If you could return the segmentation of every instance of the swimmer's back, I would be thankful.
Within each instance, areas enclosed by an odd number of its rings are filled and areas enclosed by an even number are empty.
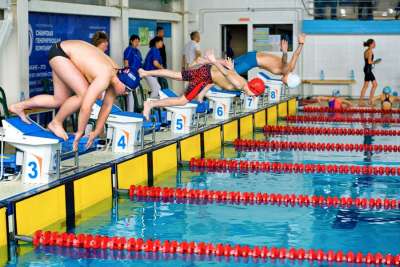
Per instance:
[[[67,40],[61,42],[61,46],[70,59],[74,64],[88,80],[90,82],[99,75],[104,75],[105,73],[112,72],[113,70],[118,68],[118,65],[107,55],[99,49],[91,44],[84,41],[78,40]]]

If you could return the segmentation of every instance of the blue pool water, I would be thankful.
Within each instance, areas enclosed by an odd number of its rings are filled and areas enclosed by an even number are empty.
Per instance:
[[[352,208],[324,208],[234,204],[185,204],[154,202],[138,202],[130,200],[126,195],[120,195],[118,198],[107,200],[85,212],[77,225],[75,232],[150,239],[200,241],[249,245],[304,248],[327,249],[348,251],[375,252],[398,254],[400,241],[400,210],[363,210]],[[356,175],[288,174],[266,173],[201,173],[191,172],[186,168],[182,168],[176,173],[167,174],[155,181],[157,186],[170,186],[203,189],[276,193],[362,197],[398,198],[400,190],[400,177],[387,177]],[[48,265],[53,266],[108,266],[117,264],[127,266],[320,266],[328,266],[326,262],[318,263],[305,261],[301,262],[243,259],[201,256],[99,251],[90,251],[62,248],[40,248],[32,251],[28,245],[22,245],[19,249],[26,252],[12,259],[9,265],[36,266]],[[277,151],[269,152],[264,151],[238,152],[232,147],[227,146],[220,152],[214,152],[207,156],[283,162],[356,164],[361,165],[398,165],[398,153],[330,152]],[[327,136],[274,136],[269,138],[275,140],[386,144],[400,144],[399,137]],[[256,134],[255,139],[265,139],[264,134]]]

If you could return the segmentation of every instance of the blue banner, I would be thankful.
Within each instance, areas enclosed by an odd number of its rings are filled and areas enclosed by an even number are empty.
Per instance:
[[[311,34],[358,34],[362,35],[369,34],[400,34],[400,20],[304,20],[302,29],[304,33]]]
[[[71,15],[45,13],[29,12],[29,78],[30,96],[36,95],[43,92],[44,88],[51,77],[51,69],[48,62],[48,52],[53,44],[63,40],[84,40],[90,42],[91,38],[96,31],[104,31],[110,36],[110,17],[87,16]]]

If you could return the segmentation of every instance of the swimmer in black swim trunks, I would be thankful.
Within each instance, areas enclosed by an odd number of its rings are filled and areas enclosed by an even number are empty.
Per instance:
[[[49,130],[59,137],[66,140],[68,136],[63,127],[63,122],[66,117],[79,110],[78,125],[78,129],[75,135],[74,146],[75,151],[80,139],[83,135],[93,106],[98,96],[105,92],[103,103],[97,122],[95,130],[90,133],[87,145],[88,148],[95,137],[101,134],[105,123],[110,112],[116,96],[125,94],[127,89],[134,89],[138,84],[140,80],[136,73],[128,69],[120,69],[118,65],[107,55],[102,51],[94,46],[86,42],[78,40],[67,40],[56,44],[49,50],[49,63],[52,69],[52,75],[54,87],[54,94],[50,95],[42,94],[12,105],[10,106],[9,110],[17,115],[24,121],[29,124],[31,122],[27,119],[24,110],[34,108],[49,108],[53,109],[58,108],[57,114],[48,125]]]
[[[362,88],[360,97],[359,102],[360,106],[364,106],[364,98],[370,82],[372,83],[372,87],[370,92],[369,101],[369,105],[372,105],[373,98],[375,93],[375,91],[378,85],[376,81],[376,79],[372,71],[373,65],[374,64],[378,62],[378,60],[374,62],[374,57],[373,50],[376,46],[376,42],[372,39],[370,39],[365,42],[364,43],[364,47],[369,47],[365,50],[364,55],[364,59],[365,63],[364,68],[364,75],[365,73],[364,83]]]

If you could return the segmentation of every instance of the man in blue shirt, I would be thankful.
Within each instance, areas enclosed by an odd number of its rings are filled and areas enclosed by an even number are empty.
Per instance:
[[[130,45],[125,49],[124,54],[124,66],[133,69],[137,70],[142,67],[142,56],[140,51],[138,48],[140,44],[140,40],[139,36],[133,34],[130,38]]]
[[[163,45],[163,39],[160,37],[156,37],[152,40],[154,40],[154,46],[150,48],[149,52],[147,54],[144,62],[143,69],[148,71],[153,70],[163,69],[163,63],[161,55],[159,50]],[[159,91],[161,87],[156,77],[148,76],[144,78],[148,84],[151,91],[150,99],[151,98],[158,98],[159,96]]]

